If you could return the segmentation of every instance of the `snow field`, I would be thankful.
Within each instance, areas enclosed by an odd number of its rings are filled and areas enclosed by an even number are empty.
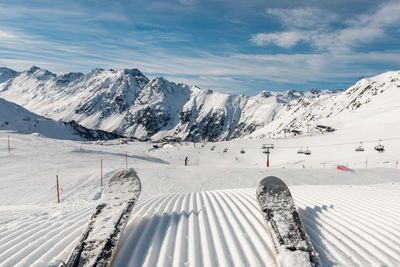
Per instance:
[[[118,256],[115,262],[115,266],[274,266],[273,251],[255,197],[254,188],[210,191],[197,193],[178,193],[143,199],[135,208],[121,244]],[[398,210],[400,197],[393,192],[400,189],[400,184],[373,186],[291,186],[294,199],[311,240],[320,257],[323,266],[397,266],[400,262],[400,236],[398,232],[400,225]]]
[[[35,206],[1,206],[0,231],[0,266],[44,266],[50,262],[57,259],[66,259],[90,217],[94,208],[94,204],[85,204],[87,205]]]
[[[80,150],[80,142],[50,139],[35,135],[23,135],[1,131],[0,136],[0,242],[0,266],[42,266],[57,259],[66,260],[91,215],[103,189],[100,185],[100,159],[103,159],[104,184],[118,169],[125,169],[125,151],[128,151],[128,165],[136,171],[141,180],[143,190],[122,240],[116,260],[117,266],[241,266],[274,266],[273,251],[255,199],[255,186],[263,177],[274,175],[282,178],[289,186],[308,233],[325,266],[398,266],[400,262],[399,208],[400,172],[394,166],[400,147],[399,140],[386,141],[387,149],[386,153],[378,153],[370,147],[362,155],[354,152],[356,144],[332,145],[357,140],[337,134],[319,136],[269,140],[252,139],[201,145],[195,144],[168,146],[154,150],[151,143],[139,143],[119,144],[115,141],[104,144],[85,142]],[[276,145],[271,155],[271,169],[265,168],[266,155],[261,153],[261,144],[271,142]],[[296,154],[298,147],[323,143],[330,146],[313,147],[311,157]],[[334,169],[337,164],[347,163],[343,159],[349,159],[349,168],[356,168],[354,174]],[[55,174],[60,176],[61,204],[57,204]],[[12,157],[8,156],[7,135],[11,135]],[[184,167],[184,159],[187,155],[193,165]],[[387,138],[396,136],[396,131],[385,133]],[[361,162],[367,157],[369,164],[366,169]],[[245,148],[246,154],[240,154],[240,148]],[[213,144],[217,146],[214,151],[209,150]],[[360,162],[360,168],[351,162]],[[229,152],[222,152],[226,146]]]
[[[179,193],[143,198],[137,203],[125,232],[115,264],[119,266],[272,266],[274,262],[273,251],[260,214],[253,189],[233,189],[191,193]],[[400,190],[400,184],[388,184],[375,186],[292,186],[293,197],[311,240],[324,266],[397,266],[400,262],[400,236],[398,232],[400,225],[398,210],[399,196],[396,191]],[[41,266],[55,259],[66,259],[94,209],[93,205],[82,206],[68,204],[68,206],[2,206],[0,222],[0,266]]]

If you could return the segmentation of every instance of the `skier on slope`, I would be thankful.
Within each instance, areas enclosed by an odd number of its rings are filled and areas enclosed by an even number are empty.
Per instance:
[[[185,166],[189,165],[188,164],[188,156],[186,156],[185,161]]]

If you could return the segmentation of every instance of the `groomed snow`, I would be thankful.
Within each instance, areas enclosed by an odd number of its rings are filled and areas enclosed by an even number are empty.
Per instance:
[[[78,142],[45,138],[34,134],[26,135],[0,131],[0,212],[0,266],[42,266],[54,260],[66,260],[101,195],[100,176],[100,160],[103,160],[104,183],[117,171],[126,167],[126,151],[128,155],[128,166],[136,171],[142,182],[143,190],[124,235],[116,262],[117,266],[181,266],[274,266],[273,252],[255,200],[255,187],[259,180],[268,175],[275,175],[285,180],[290,188],[309,235],[325,266],[398,266],[400,262],[400,219],[399,208],[400,172],[395,168],[400,144],[396,130],[381,132],[376,129],[367,132],[355,132],[349,137],[341,133],[270,140],[264,139],[238,140],[204,145],[191,143],[154,149],[151,143],[138,143],[118,144],[118,141],[83,143]],[[364,142],[365,152],[354,152],[358,139],[366,140],[380,135],[387,151],[382,154],[372,148],[378,141]],[[261,150],[262,143],[274,143],[271,158],[271,168],[265,168],[266,155]],[[56,174],[60,175],[61,203],[57,205]],[[299,146],[308,147],[313,151],[310,156],[296,154]],[[356,172],[346,172],[335,169],[337,164],[347,165]],[[8,135],[11,143],[11,157],[7,150]],[[183,166],[186,155],[191,166]],[[215,151],[211,151],[211,145],[216,145]],[[246,154],[239,153],[242,147]]]

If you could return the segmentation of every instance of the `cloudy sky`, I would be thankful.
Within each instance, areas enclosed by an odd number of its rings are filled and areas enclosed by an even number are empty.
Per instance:
[[[400,1],[368,0],[190,0],[122,0],[106,1],[96,0],[64,1],[54,0],[6,1],[0,0],[0,65],[20,71],[35,65],[57,73],[76,71],[87,72],[95,67],[108,68],[137,68],[150,77],[163,76],[172,81],[185,83],[228,93],[253,95],[264,89],[271,90],[326,88],[335,89],[346,88],[363,76],[370,76],[391,70],[400,70]]]

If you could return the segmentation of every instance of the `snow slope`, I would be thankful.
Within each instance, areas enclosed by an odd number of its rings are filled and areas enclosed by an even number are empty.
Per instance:
[[[74,138],[78,140],[78,136],[73,134],[72,129],[68,129],[62,122],[56,122],[52,120],[46,119],[30,112],[27,110],[13,103],[0,99],[0,130],[13,130],[20,133],[25,133],[29,134],[36,133],[49,137],[54,138],[70,139]]]
[[[181,193],[166,195],[141,201],[135,209],[122,244],[122,248],[115,262],[115,266],[273,266],[275,262],[272,248],[260,214],[253,189],[226,190],[210,191],[199,193]],[[292,186],[291,189],[308,233],[321,259],[323,266],[341,265],[346,266],[397,266],[400,261],[399,233],[394,229],[399,229],[398,206],[399,196],[392,190],[400,190],[399,183],[394,188],[392,185],[374,186]],[[388,214],[382,219],[381,210]]]
[[[261,178],[270,175],[281,177],[288,183],[310,236],[325,266],[397,266],[400,262],[398,205],[399,201],[400,173],[395,164],[400,146],[399,140],[386,141],[386,153],[379,153],[367,144],[364,154],[355,153],[353,143],[338,146],[339,150],[327,151],[333,147],[311,147],[313,153],[310,157],[296,154],[297,147],[286,148],[292,144],[306,146],[312,142],[334,144],[345,138],[337,133],[321,136],[268,140],[252,139],[207,144],[203,147],[199,144],[168,145],[155,150],[150,143],[137,143],[120,144],[117,140],[101,143],[85,142],[81,151],[79,142],[51,139],[33,135],[11,134],[11,158],[8,154],[6,145],[9,132],[0,131],[0,181],[0,266],[41,266],[56,259],[66,260],[101,195],[100,176],[100,159],[103,161],[104,183],[119,169],[125,168],[125,151],[128,151],[128,165],[136,171],[141,179],[143,191],[131,218],[117,257],[117,266],[172,266],[214,266],[218,263],[222,266],[271,266],[274,262],[270,243],[265,231],[255,199],[255,186]],[[270,141],[275,143],[270,169],[265,168],[265,156],[261,151],[261,144]],[[56,203],[55,174],[59,175],[61,189],[61,204]],[[354,173],[337,170],[336,163],[348,164]],[[189,154],[190,166],[183,166],[183,159]],[[246,150],[245,154],[238,153],[242,147]],[[216,145],[215,151],[210,151],[211,145]],[[370,161],[365,169],[365,157]],[[229,148],[225,154],[222,148]],[[343,161],[343,151],[346,155]]]
[[[60,121],[56,121],[39,116],[15,104],[0,98],[0,130],[4,130],[13,131],[19,133],[39,135],[45,136],[50,138],[61,139],[79,140],[83,138],[90,140],[107,139],[112,139],[119,138],[119,136],[99,130],[91,130],[81,126],[74,122],[70,122],[68,123]]]
[[[296,129],[306,132],[308,123],[313,128],[319,124],[327,125],[339,130],[350,128],[378,126],[376,124],[381,124],[389,130],[390,126],[399,122],[397,114],[400,112],[398,104],[400,100],[400,72],[391,71],[371,78],[362,79],[345,91],[330,95],[330,94],[321,95],[315,98],[311,101],[306,98],[301,98],[288,104],[285,110],[281,110],[276,116],[275,120],[264,128],[254,133],[255,136],[266,132],[272,132]],[[355,124],[354,126],[348,124]]]

